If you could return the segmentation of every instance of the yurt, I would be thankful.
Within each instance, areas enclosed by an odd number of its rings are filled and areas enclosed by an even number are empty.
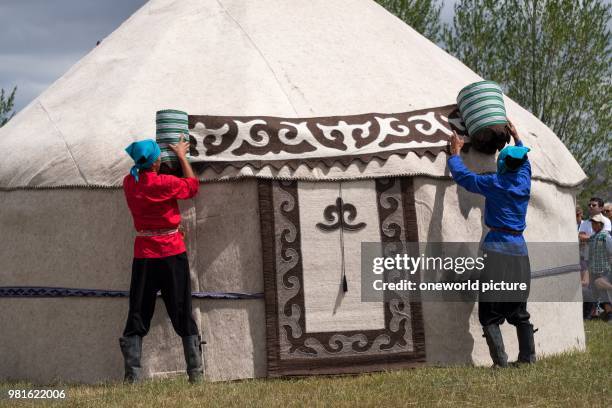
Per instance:
[[[361,242],[479,242],[487,230],[482,221],[484,199],[456,187],[446,166],[448,140],[452,130],[465,130],[456,110],[456,96],[463,87],[482,78],[371,0],[309,1],[151,0],[0,130],[0,229],[3,239],[0,254],[0,377],[46,383],[57,380],[89,383],[122,379],[123,363],[118,344],[127,313],[134,230],[120,183],[132,165],[123,149],[133,141],[155,137],[155,113],[162,108],[188,112],[192,160],[201,184],[199,194],[181,205],[192,278],[194,313],[204,340],[205,375],[209,380],[375,371],[428,365],[491,364],[474,302],[361,301]],[[574,197],[586,174],[551,129],[509,98],[504,99],[507,111],[527,145],[534,177],[525,235],[528,242],[576,243]],[[529,303],[539,357],[585,347],[576,250],[555,254],[532,251],[533,285],[578,294],[574,302],[543,299]],[[160,298],[149,335],[144,338],[143,365],[148,378],[185,372],[181,342],[174,332]],[[470,150],[463,155],[468,166],[479,173],[495,171],[495,157]],[[518,353],[513,326],[503,327],[509,356]],[[338,216],[347,218],[338,228]]]

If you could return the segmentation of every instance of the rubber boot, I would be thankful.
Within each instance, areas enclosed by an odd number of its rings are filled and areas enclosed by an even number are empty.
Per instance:
[[[516,326],[519,348],[519,353],[517,363],[522,364],[520,363],[532,364],[536,362],[534,335],[535,331],[532,324],[528,323],[521,323]]]
[[[190,383],[198,383],[202,382],[203,374],[202,351],[201,344],[203,344],[199,335],[194,335],[190,336],[182,337],[185,358],[189,380]]]
[[[495,324],[490,324],[492,325],[483,326],[484,337],[486,338],[487,344],[489,348],[491,358],[492,358],[495,367],[508,367],[507,356],[505,351],[503,339],[499,325]]]
[[[141,365],[142,337],[137,335],[132,335],[134,336],[122,337],[119,340],[120,347],[124,358],[125,367],[124,383],[135,383],[141,381]]]

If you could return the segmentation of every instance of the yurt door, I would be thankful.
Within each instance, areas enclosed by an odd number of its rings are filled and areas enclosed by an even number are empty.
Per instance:
[[[411,365],[424,361],[424,341],[420,303],[400,300],[391,302],[361,302],[361,242],[417,241],[412,180],[408,178],[389,179],[333,182],[260,181],[260,208],[264,257],[264,274],[266,301],[268,374],[272,376],[371,371]]]

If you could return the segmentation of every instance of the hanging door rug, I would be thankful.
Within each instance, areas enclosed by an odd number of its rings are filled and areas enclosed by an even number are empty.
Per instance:
[[[353,373],[382,370],[419,365],[425,362],[425,344],[421,304],[398,295],[381,302],[361,302],[361,242],[395,243],[401,248],[408,242],[418,242],[412,178],[387,178],[383,179],[328,183],[269,180],[258,180],[263,254],[267,336],[268,376]]]

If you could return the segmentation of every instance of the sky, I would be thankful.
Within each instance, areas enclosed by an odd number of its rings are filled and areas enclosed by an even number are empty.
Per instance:
[[[0,0],[0,87],[7,91],[17,86],[15,109],[20,110],[41,93],[91,50],[98,41],[105,38],[147,1],[143,0]],[[452,19],[452,6],[456,0],[446,0],[442,14],[442,20],[448,22]]]
[[[125,20],[144,4],[147,0],[0,0],[0,87],[7,91],[17,86],[15,109],[21,109],[67,71],[93,48],[98,40],[105,38]]]

